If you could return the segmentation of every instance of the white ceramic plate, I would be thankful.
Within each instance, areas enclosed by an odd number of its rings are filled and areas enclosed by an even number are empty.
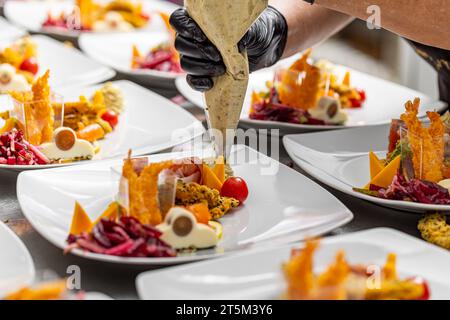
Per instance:
[[[272,159],[244,146],[237,146],[232,154],[231,163],[236,176],[244,177],[248,185],[250,194],[244,205],[238,208],[232,213],[221,219],[224,229],[223,239],[215,249],[201,250],[171,258],[126,258],[95,254],[76,250],[72,253],[88,258],[109,262],[129,264],[175,264],[223,256],[225,254],[242,251],[259,246],[267,246],[301,240],[308,236],[315,236],[325,233],[350,221],[354,215],[331,194],[309,179]],[[122,159],[106,161],[80,166],[57,169],[22,172],[19,176],[17,186],[18,199],[25,216],[39,233],[52,243],[62,249],[66,247],[66,240],[69,231],[75,200],[79,201],[93,219],[99,215],[112,199],[117,190],[111,180],[111,167],[120,167]],[[151,162],[178,158],[182,155],[173,153],[150,156]],[[212,155],[198,151],[194,154],[202,157]],[[184,156],[193,155],[185,152]]]
[[[88,85],[98,83],[112,78],[115,74],[113,70],[83,55],[79,50],[66,46],[62,43],[46,36],[38,35],[30,36],[37,46],[37,59],[39,66],[38,77],[50,69],[50,77],[49,82],[53,90],[58,91],[59,87]],[[8,46],[12,41],[4,41],[0,43],[0,48]]]
[[[282,134],[334,129],[340,129],[352,127],[367,126],[389,123],[392,118],[398,118],[404,110],[404,105],[407,100],[411,100],[415,97],[421,98],[422,104],[420,116],[425,116],[426,111],[439,110],[443,110],[447,105],[440,101],[435,101],[429,97],[421,93],[394,83],[342,66],[336,65],[335,72],[341,80],[347,70],[351,71],[351,81],[353,85],[366,91],[367,99],[362,108],[348,110],[349,119],[344,126],[305,125],[271,121],[251,120],[248,115],[251,104],[251,92],[255,90],[260,92],[266,88],[265,84],[268,80],[272,81],[275,68],[287,68],[296,59],[292,57],[281,61],[274,67],[268,69],[260,70],[250,75],[249,86],[241,115],[240,124],[247,127],[279,129]],[[204,107],[205,105],[202,94],[191,89],[187,83],[184,77],[179,77],[176,81],[177,90],[190,101],[198,106]]]
[[[5,19],[2,17],[0,17],[0,40],[4,40],[15,39],[20,37],[26,34],[26,32],[22,29],[11,24]]]
[[[381,157],[385,157],[388,140],[389,126],[384,125],[367,128],[356,128],[345,130],[305,134],[289,135],[285,136],[283,140],[284,145],[289,155],[302,169],[320,181],[338,190],[358,198],[396,209],[420,213],[427,211],[450,211],[450,205],[433,205],[402,201],[382,199],[370,196],[353,191],[353,187],[361,188],[370,180],[368,152],[372,150]]]
[[[203,134],[204,129],[201,123],[187,111],[163,97],[129,81],[123,80],[113,82],[123,93],[125,106],[124,111],[120,116],[118,125],[113,132],[107,135],[105,139],[99,141],[101,150],[92,161],[123,157],[127,154],[129,149],[133,149],[133,154],[137,156],[161,151],[183,143]],[[80,95],[90,96],[102,85],[65,88],[58,91],[63,96],[65,101],[77,101]],[[0,165],[1,169],[18,170],[30,170],[74,165],[91,162],[89,161],[40,166],[17,166]]]
[[[42,28],[42,24],[46,19],[48,12],[56,15],[62,12],[71,13],[74,6],[74,1],[70,0],[54,1],[50,1],[46,0],[42,1],[33,0],[27,1],[10,0],[5,3],[4,10],[5,16],[12,22],[17,25],[21,26],[30,31],[40,33],[59,36],[69,39],[75,39],[79,36],[80,32],[76,31],[69,31],[54,29]],[[140,30],[143,31],[161,31],[165,29],[163,21],[156,15],[151,13],[159,11],[170,13],[178,7],[172,3],[155,0],[149,1],[142,1],[143,5],[143,11],[151,15],[151,20],[148,25]],[[104,2],[109,0],[99,0],[98,2]]]
[[[285,283],[281,269],[282,263],[289,260],[290,252],[293,246],[286,246],[281,248],[263,249],[232,256],[217,260],[164,269],[160,271],[151,271],[138,275],[136,282],[137,291],[141,299],[150,300],[162,300],[166,299],[185,300],[257,300],[261,299],[268,300],[279,299],[285,290]],[[324,239],[315,257],[315,266],[317,270],[323,269],[332,262],[337,250],[343,249],[347,260],[353,264],[361,263],[383,265],[389,252],[393,252],[397,254],[398,269],[400,277],[419,276],[425,278],[429,285],[431,293],[431,299],[450,299],[450,282],[447,271],[450,267],[450,254],[444,250],[393,229],[379,228]]]
[[[24,286],[31,284],[34,278],[35,272],[33,261],[26,247],[13,231],[7,227],[4,223],[0,221],[0,298],[5,295],[19,289]]]
[[[144,56],[153,48],[169,40],[169,35],[167,31],[161,32],[154,32],[151,34],[139,32],[125,33],[118,33],[102,34],[96,33],[84,34],[80,36],[79,41],[80,48],[90,57],[114,69],[123,74],[131,77],[142,83],[150,84],[160,86],[172,84],[174,80],[179,74],[175,73],[144,69],[131,69],[132,53],[132,48],[135,44]]]

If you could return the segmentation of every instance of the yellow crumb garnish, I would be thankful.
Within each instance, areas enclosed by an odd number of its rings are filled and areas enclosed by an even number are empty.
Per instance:
[[[203,203],[207,204],[213,219],[216,220],[222,217],[232,209],[239,205],[239,201],[233,198],[220,196],[219,190],[212,189],[204,185],[200,185],[196,183],[185,183],[180,181],[177,185],[176,198],[176,204],[186,206],[198,203]]]
[[[446,216],[443,214],[436,213],[427,215],[420,220],[418,224],[418,228],[420,232],[423,239],[429,242],[439,246],[450,250],[450,225],[446,221]]]

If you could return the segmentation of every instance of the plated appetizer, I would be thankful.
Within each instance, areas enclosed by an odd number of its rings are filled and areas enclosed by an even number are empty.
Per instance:
[[[69,14],[63,12],[56,16],[49,12],[47,18],[42,24],[42,28],[55,28],[65,30],[90,31],[99,32],[109,32],[116,31],[125,32],[144,27],[149,22],[150,18],[142,9],[142,3],[138,1],[126,0],[113,0],[105,4],[97,2],[93,0],[77,0],[73,12]]]
[[[97,141],[104,138],[107,134],[113,131],[118,122],[118,114],[121,110],[123,103],[120,92],[108,84],[96,92],[91,99],[81,96],[78,102],[63,102],[60,97],[51,92],[48,82],[49,76],[49,71],[36,80],[28,92],[10,91],[9,95],[13,102],[13,107],[0,115],[6,123],[0,130],[0,165],[42,165],[69,162],[92,159],[100,149]]]
[[[397,121],[393,119],[390,130],[388,151],[385,159],[379,159],[372,151],[369,155],[371,181],[362,188],[354,188],[354,190],[368,195],[385,199],[409,201],[427,204],[450,205],[449,189],[450,185],[450,161],[447,150],[449,143],[449,129],[447,116],[441,118],[437,112],[427,112],[430,122],[428,126],[420,121],[417,116],[419,111],[420,99],[416,98],[414,102],[408,101],[405,105],[406,110]]]
[[[177,73],[183,73],[180,62],[180,58],[178,53],[174,46],[175,32],[169,22],[169,15],[160,11],[160,15],[165,24],[170,36],[170,40],[151,49],[144,57],[140,52],[136,45],[133,45],[132,61],[131,64],[132,69],[145,69]]]
[[[25,91],[29,90],[34,78],[37,73],[39,68],[36,57],[37,53],[36,45],[30,37],[24,37],[14,42],[10,45],[0,50],[0,93],[5,93],[9,91]]]
[[[315,272],[313,258],[319,244],[318,241],[307,241],[303,249],[292,249],[290,260],[283,265],[283,271],[287,284],[287,288],[284,298],[291,300],[403,300],[427,300],[431,297],[429,287],[426,281],[419,277],[403,278],[398,277],[396,265],[396,255],[392,253],[388,255],[385,266],[368,265],[351,265],[346,260],[344,251],[338,251],[333,262],[322,272]],[[378,268],[380,272],[376,273]]]
[[[128,257],[172,257],[190,250],[203,249],[215,247],[221,238],[223,228],[218,220],[245,201],[248,195],[246,183],[240,178],[234,177],[230,168],[224,162],[222,157],[214,161],[189,158],[152,163],[148,163],[148,158],[133,158],[129,156],[123,163],[117,199],[93,222],[80,204],[76,202],[69,235],[67,239],[68,246],[65,251],[80,249],[98,254]]]
[[[308,61],[311,50],[309,50],[304,54],[288,68],[276,71],[273,82],[266,82],[267,90],[260,92],[253,91],[249,118],[255,120],[277,121],[298,124],[325,125],[344,125],[348,118],[346,109],[355,108],[361,108],[366,98],[365,92],[352,86],[350,82],[350,74],[348,70],[341,82],[333,72],[333,66],[328,61],[319,61],[313,64]]]

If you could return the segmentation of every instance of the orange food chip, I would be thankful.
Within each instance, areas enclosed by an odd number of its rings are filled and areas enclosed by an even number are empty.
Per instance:
[[[413,155],[413,165],[416,178],[422,179],[434,182],[439,182],[443,177],[442,173],[444,157],[444,125],[438,113],[434,112],[426,112],[431,122],[429,128],[424,128],[417,116],[420,103],[420,98],[415,98],[414,102],[408,101],[405,105],[406,112],[401,115],[401,120],[405,122],[408,132],[407,136]]]
[[[321,73],[319,68],[313,65],[309,64],[307,60],[311,51],[309,49],[303,56],[292,65],[289,69],[282,72],[281,78],[281,82],[278,88],[279,98],[282,103],[293,108],[306,109],[313,108],[316,104],[319,96],[321,77]]]
[[[123,177],[127,179],[128,183],[129,210],[128,214],[134,217],[144,224],[156,225],[162,222],[162,214],[159,207],[158,194],[158,178],[159,174],[162,170],[170,168],[174,163],[171,161],[166,161],[158,163],[153,163],[143,168],[139,175],[135,170],[132,159],[129,156],[125,161],[122,172]]]

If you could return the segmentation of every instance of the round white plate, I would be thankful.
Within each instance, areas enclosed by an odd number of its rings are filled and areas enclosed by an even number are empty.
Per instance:
[[[74,1],[68,0],[57,1],[41,0],[42,1],[34,0],[25,1],[15,0],[9,0],[5,4],[4,11],[5,16],[13,23],[33,32],[58,36],[61,36],[68,39],[76,39],[80,35],[80,31],[70,31],[46,28],[42,28],[42,24],[46,19],[49,12],[56,15],[62,12],[71,13],[74,7]],[[172,12],[178,7],[170,2],[155,0],[149,1],[142,1],[143,7],[143,11],[151,16],[151,20],[147,26],[138,30],[143,31],[161,31],[165,29],[164,24],[157,15],[153,14],[157,11],[162,11],[168,13]],[[106,2],[109,0],[95,0],[99,2]]]
[[[273,80],[274,70],[277,68],[286,68],[294,61],[292,57],[281,61],[274,67],[254,72],[250,77],[248,90],[241,115],[240,124],[245,127],[279,129],[282,134],[295,133],[323,130],[351,128],[349,127],[371,126],[381,124],[390,123],[392,118],[398,118],[404,109],[404,105],[407,100],[411,100],[417,97],[421,98],[421,106],[420,116],[425,116],[426,112],[435,110],[440,111],[446,108],[445,102],[436,101],[421,93],[405,87],[344,66],[335,65],[335,72],[341,80],[348,69],[351,73],[351,82],[355,86],[366,91],[367,99],[362,108],[348,110],[349,118],[346,124],[342,126],[332,125],[310,125],[294,124],[271,121],[253,120],[248,117],[251,104],[251,94],[254,90],[261,91],[266,89],[265,82]],[[187,99],[198,106],[205,107],[205,103],[202,94],[190,88],[184,77],[179,77],[176,81],[176,86],[179,91]]]
[[[0,17],[0,41],[5,40],[15,39],[20,37],[26,34],[25,30],[22,29],[11,24],[5,19],[2,17]]]
[[[216,260],[146,272],[139,275],[136,280],[136,286],[140,298],[146,300],[262,300],[280,300],[285,290],[285,281],[282,271],[282,264],[289,260],[291,250],[299,246],[285,246],[275,248],[252,251]],[[383,265],[388,254],[392,252],[397,254],[397,264],[400,277],[419,276],[424,278],[429,284],[432,299],[450,299],[450,283],[447,270],[450,266],[450,255],[446,251],[393,229],[379,228],[324,239],[314,258],[315,269],[324,270],[333,260],[338,250],[344,250],[346,259],[352,264],[372,264]]]
[[[361,188],[370,181],[369,166],[369,150],[373,151],[381,157],[386,156],[386,148],[388,141],[389,126],[384,125],[367,128],[355,128],[346,130],[294,135],[288,135],[283,138],[284,145],[290,157],[303,169],[309,174],[323,183],[352,196],[391,208],[418,213],[430,211],[450,211],[450,205],[435,205],[377,198],[353,191],[353,187]]]
[[[160,44],[169,40],[169,35],[167,31],[162,32],[154,32],[150,34],[141,32],[105,34],[84,34],[80,36],[79,41],[80,48],[90,57],[116,70],[121,73],[134,79],[142,83],[160,86],[168,85],[172,85],[175,78],[181,74],[144,69],[131,69],[132,53],[132,48],[135,44],[142,54],[146,55],[150,49]]]
[[[59,87],[88,85],[98,83],[109,79],[115,76],[115,71],[87,57],[78,50],[74,48],[65,46],[64,44],[49,37],[40,35],[35,35],[30,37],[37,46],[37,59],[39,67],[38,76],[43,74],[50,69],[50,74],[49,83],[54,91],[58,91]],[[11,41],[1,41],[0,48],[10,45]]]
[[[93,160],[69,163],[40,166],[20,166],[0,165],[0,169],[19,170],[34,170],[55,167],[59,167],[96,162],[100,160],[125,157],[129,149],[133,150],[133,155],[137,156],[161,151],[189,141],[203,134],[204,129],[201,123],[187,111],[163,97],[129,81],[123,80],[113,82],[123,93],[125,106],[124,111],[120,116],[118,125],[114,131],[107,135],[105,139],[99,141],[101,149]],[[65,101],[77,101],[80,95],[91,96],[101,85],[76,87],[61,89],[57,92],[63,96]]]
[[[201,250],[171,258],[128,258],[102,255],[76,250],[72,253],[91,259],[126,264],[175,264],[213,258],[262,246],[288,243],[323,234],[350,221],[353,215],[343,204],[327,191],[306,177],[272,159],[244,146],[237,146],[232,153],[231,162],[235,174],[245,179],[250,190],[250,194],[244,205],[234,210],[234,212],[221,219],[224,229],[223,238],[215,249]],[[92,219],[99,215],[117,192],[111,178],[111,167],[120,168],[123,159],[119,159],[80,166],[55,169],[23,172],[19,175],[17,186],[19,203],[27,219],[42,236],[61,249],[66,248],[66,240],[70,227],[75,200],[79,200]],[[159,161],[180,158],[181,154],[170,153],[150,156],[150,161]],[[201,151],[182,154],[188,156],[196,155],[202,157],[212,155]]]
[[[17,290],[24,286],[30,285],[34,279],[35,271],[33,262],[29,252],[25,246],[15,233],[8,227],[4,223],[0,221],[0,297]]]

